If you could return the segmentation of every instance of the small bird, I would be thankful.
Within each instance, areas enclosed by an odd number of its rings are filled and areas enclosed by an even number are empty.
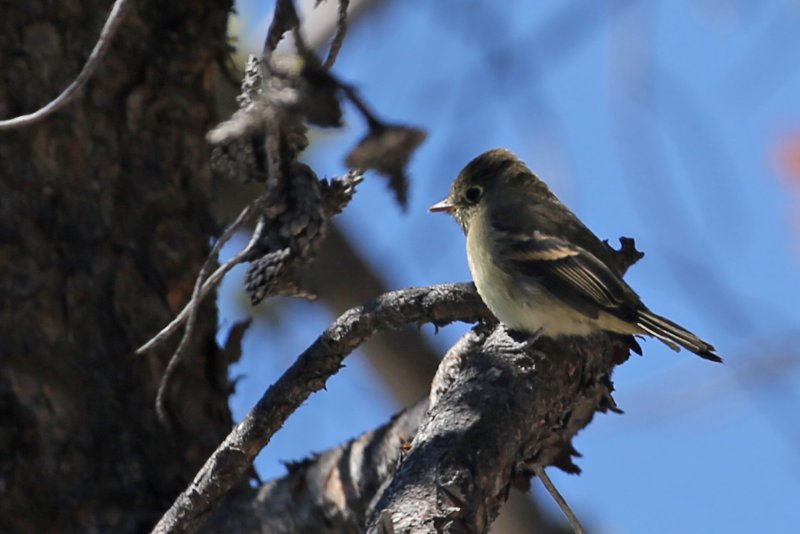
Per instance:
[[[430,212],[445,212],[452,215],[466,234],[468,263],[479,294],[493,314],[512,330],[552,337],[569,335],[586,336],[598,331],[608,331],[623,334],[644,334],[656,337],[675,351],[682,347],[708,360],[722,362],[713,346],[677,324],[650,311],[626,282],[612,261],[608,247],[572,213],[524,163],[508,150],[497,147],[474,158],[458,175],[447,197],[430,208]]]

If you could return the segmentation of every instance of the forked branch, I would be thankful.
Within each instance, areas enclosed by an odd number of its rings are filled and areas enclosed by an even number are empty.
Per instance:
[[[309,348],[305,350],[279,380],[268,389],[242,422],[238,424],[207,461],[188,488],[179,496],[153,530],[158,533],[195,531],[219,503],[220,499],[243,477],[255,457],[287,419],[312,393],[323,388],[327,380],[339,370],[343,359],[374,334],[408,325],[429,322],[440,326],[455,321],[475,322],[491,316],[472,285],[463,283],[406,289],[387,293],[364,305],[353,308],[338,318]]]

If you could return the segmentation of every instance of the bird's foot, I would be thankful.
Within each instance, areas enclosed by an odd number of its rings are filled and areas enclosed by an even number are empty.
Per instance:
[[[528,352],[533,349],[533,347],[537,340],[542,337],[544,329],[540,328],[531,333],[526,331],[516,330],[503,326],[509,338],[513,339],[514,345],[509,349]]]

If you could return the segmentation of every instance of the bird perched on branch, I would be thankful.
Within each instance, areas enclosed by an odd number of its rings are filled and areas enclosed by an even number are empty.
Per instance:
[[[495,148],[476,157],[460,172],[446,198],[431,207],[429,211],[451,213],[466,234],[468,263],[478,292],[488,307],[500,321],[513,330],[553,337],[565,335],[589,335],[599,330],[624,334],[646,334],[657,338],[676,351],[682,347],[708,360],[722,362],[713,346],[677,324],[649,310],[611,262],[609,248],[572,213],[524,163],[508,150]]]

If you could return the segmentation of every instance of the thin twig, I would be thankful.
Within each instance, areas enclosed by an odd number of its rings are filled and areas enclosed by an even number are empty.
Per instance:
[[[187,323],[183,335],[177,348],[171,357],[159,384],[155,402],[156,415],[163,425],[172,430],[172,425],[167,413],[165,403],[166,392],[169,384],[179,363],[182,359],[193,333],[199,306],[199,302],[190,307]],[[201,269],[201,273],[197,278],[195,288],[195,296],[199,291],[203,273]]]
[[[238,229],[242,225],[246,222],[260,204],[260,198],[252,202],[244,209],[233,223],[227,227],[219,239],[215,243],[205,261],[196,279],[191,300],[185,309],[189,309],[185,331],[177,348],[170,359],[160,382],[156,398],[156,412],[159,419],[165,426],[170,427],[170,422],[166,410],[165,404],[166,392],[176,369],[182,359],[185,352],[193,335],[197,316],[202,300],[200,296],[205,284],[206,274],[217,259],[222,248]],[[230,260],[225,263],[225,273],[243,261],[258,241],[263,223],[263,218],[257,226],[247,246]],[[221,270],[217,269],[213,275]],[[217,279],[221,279],[221,274]]]
[[[190,300],[172,321],[153,337],[135,351],[136,354],[143,354],[151,350],[162,343],[186,322],[191,309],[195,304],[196,300]],[[217,268],[205,281],[198,296],[197,301],[203,301],[221,280],[225,274],[241,262],[240,253],[230,260]]]
[[[367,123],[371,131],[378,131],[385,127],[382,121],[380,121],[374,113],[369,109],[353,87],[338,80],[338,83],[345,95],[355,106],[367,122]]]
[[[247,254],[253,249],[256,233],[254,233],[248,246],[215,270],[205,281],[199,274],[192,297],[177,316],[166,326],[148,341],[136,350],[136,354],[143,354],[159,345],[179,328],[188,318],[193,308],[199,305],[204,299],[216,286],[228,271],[246,259]],[[232,223],[225,230],[218,240],[205,262],[201,273],[217,259],[214,250],[219,253],[218,244],[220,249],[257,211],[261,204],[260,198],[247,205]],[[197,291],[197,282],[203,282],[201,288]]]
[[[276,0],[272,21],[268,30],[263,49],[263,58],[268,58],[275,49],[282,38],[285,32],[298,27],[299,25],[299,18],[296,11],[293,0]]]
[[[566,501],[557,489],[549,477],[545,472],[543,467],[539,465],[534,465],[534,472],[539,479],[558,505],[568,520],[575,534],[585,534],[585,530],[580,523],[577,517],[571,509]]]
[[[336,32],[332,40],[328,54],[324,62],[323,67],[326,69],[330,69],[335,62],[344,40],[347,29],[347,13],[349,4],[349,0],[339,0],[338,9],[338,15],[337,19]]]
[[[39,121],[59,110],[74,99],[85,84],[90,79],[106,52],[122,20],[124,11],[127,6],[128,0],[116,0],[101,31],[99,38],[82,69],[72,83],[59,95],[53,100],[33,113],[23,115],[10,119],[0,121],[0,131],[13,129],[30,125]]]

